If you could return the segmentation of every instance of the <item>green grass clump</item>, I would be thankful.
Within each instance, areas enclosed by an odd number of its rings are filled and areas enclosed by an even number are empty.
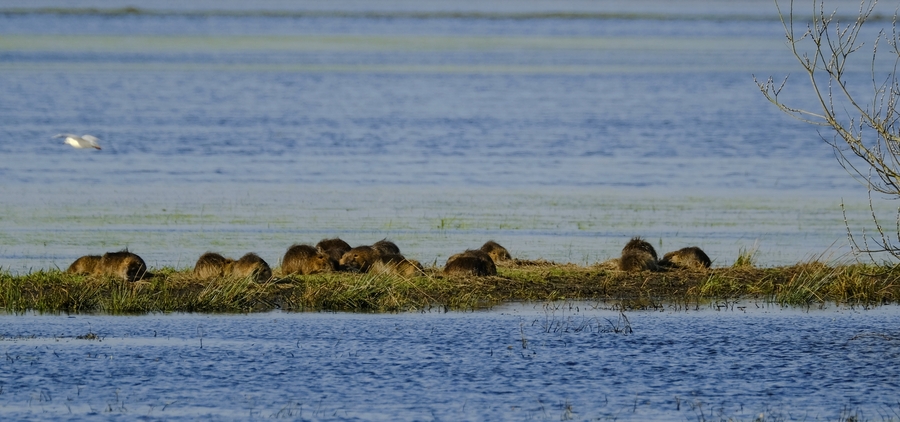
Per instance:
[[[0,271],[0,309],[13,313],[29,311],[46,312],[132,314],[155,312],[253,312],[277,309],[296,311],[323,310],[369,312],[394,312],[437,308],[451,310],[481,309],[509,301],[589,300],[616,301],[629,308],[653,306],[663,302],[686,303],[718,299],[760,299],[784,305],[801,306],[830,302],[858,305],[873,305],[900,302],[900,267],[858,264],[831,266],[815,261],[774,268],[758,268],[752,265],[752,259],[743,255],[733,266],[703,270],[680,270],[626,273],[604,265],[582,266],[541,261],[518,261],[498,266],[498,276],[484,277],[445,276],[436,268],[428,268],[423,275],[412,277],[389,274],[335,273],[281,278],[259,283],[249,279],[222,278],[197,280],[189,270],[159,269],[148,279],[132,283],[116,279],[73,275],[60,271],[41,271],[19,276]]]

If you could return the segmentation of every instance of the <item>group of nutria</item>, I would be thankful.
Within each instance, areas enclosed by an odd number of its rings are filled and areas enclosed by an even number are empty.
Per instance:
[[[337,272],[350,272],[392,274],[408,277],[424,275],[424,269],[418,261],[405,258],[396,244],[384,239],[369,245],[353,247],[339,238],[323,239],[314,246],[306,244],[295,244],[289,247],[283,257],[280,276],[303,275]],[[639,237],[634,237],[623,248],[621,257],[604,262],[602,266],[623,271],[664,271],[670,269],[705,269],[710,267],[712,261],[699,247],[689,247],[667,253],[660,261],[653,246]],[[152,276],[139,255],[126,251],[79,257],[66,271],[71,273],[101,277],[115,277],[131,282]],[[209,251],[200,256],[192,272],[199,279],[228,277],[241,278],[252,278],[257,281],[266,281],[272,279],[274,274],[267,262],[254,253],[248,253],[236,260]],[[487,242],[478,249],[470,249],[449,257],[442,272],[449,275],[490,276],[497,275],[497,264],[511,261],[512,257],[506,248],[491,240]]]
[[[273,275],[272,271],[267,262],[254,253],[248,253],[237,260],[225,257],[217,253],[209,252],[202,254],[195,265],[194,272],[195,276],[202,279],[220,277],[227,277],[244,278],[251,277],[258,281],[265,281],[271,279]]]
[[[402,255],[398,246],[394,243],[385,239],[378,241],[371,245],[352,247],[346,242],[339,238],[323,239],[314,247],[303,244],[292,245],[285,254],[282,261],[282,276],[297,274],[302,275],[333,272],[356,272],[389,273],[410,277],[425,274],[422,265],[417,261],[408,259]]]
[[[659,260],[656,252],[652,245],[639,237],[633,237],[623,249],[620,257],[604,262],[602,266],[613,267],[623,271],[664,271],[670,269],[687,269],[702,270],[711,267],[711,259],[697,246],[687,247],[667,253]]]
[[[472,250],[472,249],[453,255],[449,257],[443,271],[447,274],[459,274],[481,276],[489,276],[497,274],[496,263],[511,260],[511,256],[505,248],[492,240],[487,242],[479,249]]]

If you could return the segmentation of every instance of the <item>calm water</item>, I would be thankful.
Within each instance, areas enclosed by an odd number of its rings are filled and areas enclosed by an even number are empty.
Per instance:
[[[600,309],[588,302],[551,305],[510,305],[490,312],[381,315],[275,313],[241,316],[165,315],[135,317],[0,315],[0,418],[78,420],[100,416],[124,420],[268,419],[361,420],[716,420],[752,420],[761,415],[767,420],[833,420],[854,415],[865,421],[898,417],[900,336],[896,324],[898,308],[793,310],[748,303],[724,307],[674,308],[625,314],[632,333],[621,332],[627,325],[616,311]],[[94,332],[99,340],[76,339]]]
[[[447,256],[495,238],[517,256],[587,264],[615,257],[630,236],[642,235],[664,252],[693,244],[703,247],[719,265],[730,265],[742,250],[757,249],[761,265],[791,264],[811,258],[849,259],[841,200],[853,230],[872,229],[865,190],[841,169],[814,129],[780,114],[759,93],[751,77],[794,75],[785,95],[799,106],[813,106],[803,81],[784,44],[782,31],[769,1],[613,2],[496,1],[480,2],[310,2],[262,2],[249,9],[244,2],[143,2],[140,13],[116,13],[128,4],[116,1],[38,2],[24,10],[19,2],[0,1],[0,62],[0,268],[16,273],[67,267],[76,257],[129,247],[154,266],[188,267],[208,249],[236,257],[253,250],[275,266],[289,245],[338,235],[357,245],[391,237],[410,257],[441,265]],[[60,132],[100,136],[103,151],[77,151],[50,137]],[[895,205],[878,197],[874,205],[889,222]],[[841,13],[853,14],[854,2],[838,2]],[[62,7],[63,14],[43,11],[40,7]]]

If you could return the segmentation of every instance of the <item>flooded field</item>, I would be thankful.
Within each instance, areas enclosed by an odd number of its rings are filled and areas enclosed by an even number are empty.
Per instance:
[[[588,2],[453,2],[342,2],[327,10],[310,3],[265,2],[250,10],[236,4],[151,2],[136,10],[115,2],[67,2],[61,10],[48,1],[26,9],[0,1],[0,135],[7,140],[0,145],[0,269],[17,273],[66,267],[78,256],[128,248],[155,266],[188,267],[206,250],[237,256],[253,250],[275,264],[289,245],[338,235],[357,245],[389,237],[414,259],[440,265],[448,255],[493,239],[507,246],[517,257],[589,264],[615,256],[630,236],[642,235],[662,251],[697,244],[713,256],[715,265],[729,265],[741,251],[757,249],[759,265],[786,265],[816,257],[850,259],[840,201],[846,202],[850,227],[873,233],[865,190],[840,168],[815,129],[782,115],[761,96],[751,78],[795,72],[771,5],[760,1],[735,6],[709,0],[674,9],[659,2],[631,2],[629,6]],[[90,133],[101,138],[102,151],[74,150],[52,135]],[[800,106],[813,106],[800,80],[785,91]],[[874,204],[885,221],[893,221],[895,204],[877,197]],[[840,1],[841,14],[857,10]]]
[[[199,255],[211,249],[233,257],[252,250],[276,266],[288,246],[296,242],[313,244],[323,238],[340,236],[352,244],[368,244],[386,237],[397,243],[405,254],[424,263],[442,265],[448,256],[494,238],[520,259],[543,259],[587,265],[615,257],[631,236],[644,236],[661,252],[698,244],[714,259],[714,266],[730,266],[742,251],[755,251],[759,265],[788,265],[818,257],[828,261],[851,261],[839,198],[808,197],[801,201],[795,197],[750,195],[692,196],[669,197],[660,190],[658,195],[628,193],[614,188],[567,188],[554,192],[536,192],[526,188],[456,187],[406,187],[317,185],[304,188],[301,195],[288,186],[232,185],[223,193],[218,185],[183,187],[174,192],[164,187],[144,186],[138,198],[128,191],[94,194],[82,188],[48,197],[0,187],[0,194],[8,198],[28,198],[0,204],[6,226],[1,235],[0,255],[8,261],[3,268],[21,272],[43,268],[65,268],[80,255],[128,248],[142,256],[151,267],[191,267]],[[855,230],[871,227],[870,214],[864,202],[847,203],[850,226]]]

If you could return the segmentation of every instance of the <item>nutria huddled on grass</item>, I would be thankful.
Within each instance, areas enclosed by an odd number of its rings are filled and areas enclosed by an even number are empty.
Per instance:
[[[489,254],[479,249],[477,250],[467,250],[461,253],[453,255],[449,257],[443,270],[444,274],[472,275],[477,276],[493,276],[497,275],[496,265]]]
[[[295,244],[288,248],[282,260],[281,275],[298,274],[302,275],[332,272],[342,270],[398,275],[408,277],[425,275],[424,267],[418,262],[404,257],[393,242],[383,239],[370,245],[351,248],[348,243],[338,238],[321,240],[315,247],[305,244]],[[598,264],[605,269],[633,272],[642,271],[666,271],[672,269],[704,270],[710,268],[712,262],[703,250],[696,246],[687,247],[668,253],[660,261],[652,245],[639,237],[632,237],[622,250],[620,257]],[[152,276],[143,260],[138,256],[126,250],[98,255],[81,256],[67,268],[68,273],[100,277],[115,277],[131,282]],[[254,253],[249,253],[236,261],[213,252],[206,252],[199,258],[193,270],[193,275],[200,279],[223,277],[247,278],[252,277],[257,281],[269,281],[274,274],[267,262]],[[497,262],[512,262],[508,249],[489,239],[481,248],[467,250],[449,257],[442,272],[448,275],[483,276],[497,276]],[[508,265],[519,265],[517,260]]]
[[[649,270],[654,271],[658,270],[658,257],[655,250],[651,244],[638,237],[633,237],[626,245],[623,249],[618,264],[621,271],[640,271]]]
[[[411,277],[424,275],[424,269],[418,261],[409,259],[399,254],[386,254],[378,257],[376,261],[371,264],[368,270],[369,273],[398,275],[406,277]]]
[[[225,277],[231,273],[231,268],[235,262],[233,259],[224,257],[220,254],[211,252],[207,252],[200,256],[200,257],[196,263],[193,272],[195,277],[203,279]]]
[[[120,278],[127,281],[132,282],[151,276],[145,263],[141,257],[126,250],[124,251],[106,253],[101,257],[100,266],[105,275]]]
[[[133,253],[124,250],[124,251],[106,253],[102,256],[90,255],[78,258],[66,271],[70,273],[103,277],[111,277],[120,278],[129,282],[133,282],[151,276],[143,259]]]
[[[423,267],[417,261],[408,259],[401,254],[398,246],[390,241],[383,239],[373,244],[355,247],[346,252],[341,258],[339,263],[342,270],[360,272],[372,272],[394,274],[410,277],[424,274]]]
[[[333,263],[334,270],[341,270],[340,265],[340,261],[345,253],[352,249],[350,245],[345,241],[339,238],[333,238],[329,239],[324,239],[316,244],[316,249],[320,252],[324,253],[329,256]]]
[[[665,254],[663,258],[659,263],[660,267],[673,268],[678,268],[700,270],[704,270],[711,267],[711,260],[703,250],[695,246],[687,247],[671,252]]]
[[[252,277],[258,282],[263,282],[272,279],[272,272],[270,266],[264,260],[254,253],[250,252],[241,257],[239,260],[235,261],[231,267],[231,276],[238,278],[243,278]]]
[[[493,240],[489,240],[479,249],[488,254],[492,259],[495,264],[497,264],[508,261],[512,260],[511,256],[507,249],[502,246]]]
[[[694,246],[683,248],[666,254],[660,261],[653,246],[639,237],[634,237],[625,246],[620,257],[603,262],[599,266],[605,269],[617,269],[623,271],[666,271],[672,269],[683,269],[704,270],[710,268],[711,261],[704,251],[698,247]]]
[[[330,255],[312,246],[304,244],[295,244],[288,248],[283,258],[281,267],[282,275],[286,275],[297,274],[304,275],[333,272],[335,270],[335,266]]]
[[[93,275],[97,270],[101,260],[101,255],[87,255],[79,258],[70,265],[66,271],[68,273],[83,275]]]
[[[340,266],[346,270],[361,272],[367,272],[370,266],[379,259],[382,253],[370,246],[359,246],[353,248],[344,254],[339,262]]]
[[[401,253],[399,247],[394,243],[385,239],[375,242],[371,247],[377,251],[382,255],[400,255]]]

